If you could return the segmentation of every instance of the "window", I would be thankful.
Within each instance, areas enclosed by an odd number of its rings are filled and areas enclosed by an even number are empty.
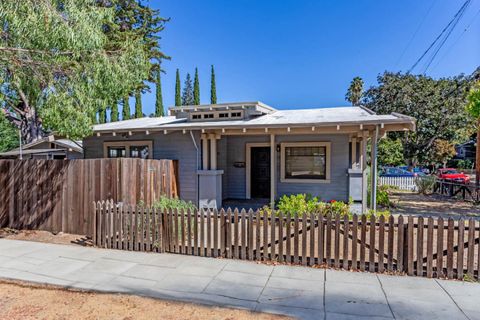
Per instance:
[[[229,114],[227,113],[219,113],[219,118],[228,118]]]
[[[149,158],[149,149],[148,145],[138,146],[133,146],[133,144],[130,148],[130,157],[133,158],[140,158],[145,159]]]
[[[201,119],[201,114],[193,114],[192,117],[192,119],[197,119],[195,120]]]
[[[108,147],[108,158],[118,158],[125,157],[126,155],[126,148],[124,147],[118,146],[120,147]]]
[[[330,143],[314,142],[300,142],[296,143],[283,143],[281,149],[281,178],[282,182],[329,182],[330,176],[330,163],[329,159],[330,153]]]
[[[203,117],[205,119],[212,119],[214,118],[214,114],[212,113],[207,113],[209,114],[204,114]]]
[[[241,117],[241,112],[232,112],[231,115],[232,118],[236,118]]]
[[[147,159],[152,157],[152,141],[117,141],[113,142],[104,142],[104,157],[109,158],[121,158],[125,157]]]

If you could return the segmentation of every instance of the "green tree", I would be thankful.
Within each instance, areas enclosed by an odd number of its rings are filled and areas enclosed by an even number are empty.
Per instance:
[[[98,123],[101,124],[107,123],[107,112],[106,108],[100,108],[100,110],[98,112]]]
[[[180,76],[179,69],[176,69],[176,74],[175,93],[175,106],[181,106],[182,104],[181,91]]]
[[[54,131],[58,134],[74,139],[81,138],[91,133],[91,124],[97,111],[102,110],[102,115],[111,101],[118,101],[150,77],[152,67],[152,55],[161,56],[158,49],[158,34],[148,37],[154,29],[152,23],[145,24],[145,19],[134,22],[135,18],[130,16],[131,9],[143,7],[135,0],[127,0],[96,1],[92,0],[25,0],[23,1],[3,1],[0,10],[1,31],[0,44],[0,107],[13,118],[19,119],[15,124],[20,128],[23,141],[29,142],[41,137],[45,131]],[[148,9],[143,8],[145,17]]]
[[[186,106],[187,105],[194,105],[195,101],[194,102],[193,87],[191,77],[189,73],[187,73],[185,81],[184,86],[182,97],[182,105]]]
[[[113,102],[111,107],[110,110],[110,120],[111,122],[115,122],[119,120],[119,119],[118,102]]]
[[[11,124],[6,118],[4,112],[0,111],[0,152],[8,151],[19,146],[19,135],[14,125]]]
[[[384,74],[378,76],[378,85],[370,88],[365,92],[363,101],[366,106],[379,113],[387,113],[396,112],[416,118],[416,131],[412,132],[390,134],[392,138],[401,138],[404,150],[404,158],[407,164],[412,165],[423,164],[428,165],[434,161],[433,152],[433,147],[435,140],[440,139],[456,142],[463,142],[472,134],[473,122],[468,116],[465,110],[468,91],[472,85],[472,76],[461,75],[453,78],[442,78],[437,80],[427,76],[385,72]]]
[[[155,116],[157,117],[161,117],[165,115],[163,103],[162,91],[161,84],[161,69],[159,69],[158,71],[157,69],[156,88],[156,93],[155,112]]]
[[[200,105],[200,89],[198,72],[198,68],[195,68],[194,85],[193,93],[194,97],[194,105]]]
[[[361,77],[355,77],[351,82],[346,94],[345,99],[350,102],[355,106],[359,105],[360,101],[362,97],[364,83]]]
[[[381,166],[397,166],[405,164],[405,161],[403,155],[403,145],[401,140],[397,138],[392,139],[392,138],[387,137],[379,140],[378,149],[378,164]]]
[[[212,64],[211,69],[211,95],[210,100],[211,104],[216,104],[217,102],[216,88],[216,84],[214,67]]]
[[[135,118],[142,118],[143,116],[142,102],[142,98],[141,91],[137,91],[135,94]]]
[[[479,187],[480,185],[480,80],[475,82],[475,85],[471,89],[468,95],[468,103],[466,109],[470,116],[474,118],[476,122],[477,133],[476,142],[476,159],[475,163],[476,175],[476,186]]]
[[[130,118],[130,112],[129,97],[128,95],[124,97],[122,101],[122,120],[129,120]]]
[[[437,139],[434,143],[433,150],[433,159],[434,159],[436,163],[440,163],[444,166],[442,167],[445,168],[448,161],[456,155],[456,152],[454,144],[446,140],[441,139]]]

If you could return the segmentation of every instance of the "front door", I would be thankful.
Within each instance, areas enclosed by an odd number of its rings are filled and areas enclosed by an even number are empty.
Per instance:
[[[251,150],[251,180],[250,178],[251,186],[251,198],[270,198],[270,147],[252,147]]]

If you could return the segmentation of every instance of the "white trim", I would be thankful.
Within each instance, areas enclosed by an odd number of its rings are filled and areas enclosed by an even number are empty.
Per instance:
[[[246,185],[245,183],[246,189],[246,199],[251,199],[251,168],[251,148],[254,147],[270,147],[270,143],[268,142],[258,142],[254,143],[246,143],[246,151],[245,155],[246,159],[245,158],[246,167],[245,165],[246,177]]]
[[[289,142],[287,143],[281,143],[281,152],[280,167],[281,171],[280,176],[280,181],[283,183],[330,183],[331,173],[331,142]],[[295,179],[285,178],[285,147],[326,147],[326,166],[325,179]]]
[[[125,153],[127,158],[129,158],[130,152],[130,147],[133,146],[141,146],[145,145],[149,147],[148,157],[150,160],[153,156],[153,142],[150,140],[134,140],[130,141],[108,141],[103,143],[104,158],[108,158],[108,147],[118,146],[125,147]]]

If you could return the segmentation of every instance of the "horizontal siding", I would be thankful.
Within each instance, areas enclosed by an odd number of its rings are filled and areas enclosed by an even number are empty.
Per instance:
[[[143,140],[148,140],[153,142],[153,159],[170,159],[179,161],[179,184],[180,196],[182,199],[196,203],[197,195],[197,177],[196,173],[197,163],[197,153],[191,138],[190,134],[184,134],[180,132],[176,132],[165,135],[162,133],[153,133],[149,135],[141,134],[136,134],[128,138],[128,141]],[[103,158],[103,143],[113,141],[121,141],[126,139],[119,135],[117,136],[109,136],[91,137],[85,138],[83,142],[85,157],[86,159],[97,158]],[[199,133],[194,135],[198,147],[200,147]]]

